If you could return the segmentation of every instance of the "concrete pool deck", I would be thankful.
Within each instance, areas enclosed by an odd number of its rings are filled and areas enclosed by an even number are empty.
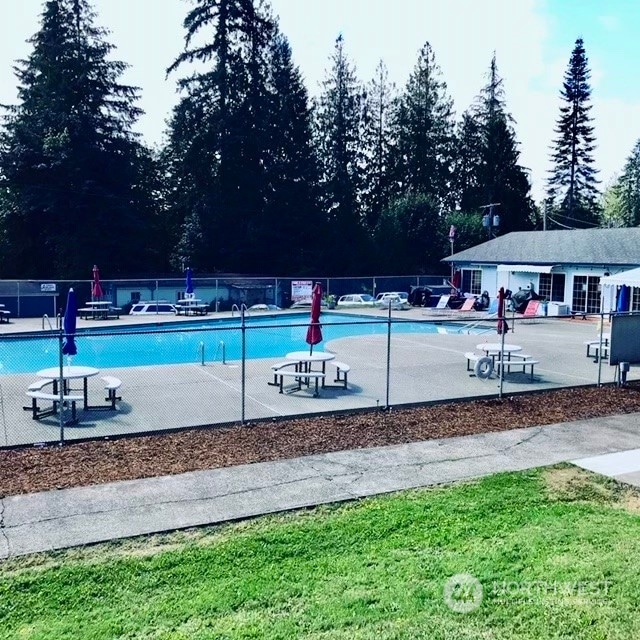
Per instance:
[[[100,375],[112,375],[122,379],[121,398],[117,412],[79,411],[80,424],[65,428],[65,439],[104,437],[214,424],[239,423],[242,416],[242,368],[239,360],[225,364],[207,361],[204,366],[198,363],[102,369]],[[277,388],[267,384],[273,377],[269,366],[282,358],[246,360],[244,422],[323,412],[368,409],[387,405],[387,335],[364,335],[328,341],[323,347],[351,366],[348,389],[324,388],[317,399],[305,390],[290,394],[279,394]],[[498,338],[494,332],[480,335],[424,334],[398,334],[391,337],[389,406],[498,394],[499,381],[495,377],[485,381],[478,380],[467,371],[464,354],[484,342],[495,342]],[[597,337],[596,322],[578,320],[538,318],[517,323],[507,337],[508,342],[518,344],[538,361],[533,382],[527,375],[513,372],[503,381],[503,394],[578,385],[595,384],[598,380],[598,364],[585,356],[584,341]],[[35,422],[23,408],[27,403],[26,389],[35,374],[0,375],[1,407],[0,446],[56,441],[59,437],[59,424],[56,415]],[[128,326],[151,322],[148,317],[123,316],[120,321],[79,320],[78,327]],[[394,317],[418,320],[435,319],[441,321],[461,318],[453,313],[425,315],[428,310],[416,308],[394,313]],[[1,333],[42,330],[42,319],[18,319],[0,326]],[[99,377],[88,381],[91,403],[105,402]],[[601,383],[614,382],[614,368],[601,362]],[[385,313],[378,310],[356,310],[357,315],[385,317]],[[181,321],[172,316],[153,317],[152,323]],[[308,320],[308,312],[300,312],[300,321]],[[629,379],[638,378],[638,370],[632,369]],[[207,318],[225,318],[231,314],[217,314]]]

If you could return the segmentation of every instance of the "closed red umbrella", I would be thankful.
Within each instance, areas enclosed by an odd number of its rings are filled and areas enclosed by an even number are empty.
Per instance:
[[[461,286],[461,274],[460,270],[456,270],[453,274],[451,285],[457,290],[459,290]]]
[[[321,283],[316,283],[312,292],[311,319],[307,332],[306,341],[310,346],[310,353],[312,353],[313,346],[321,342],[323,338],[321,328],[320,321],[322,294],[323,293]]]
[[[103,292],[100,281],[99,269],[98,269],[97,265],[94,265],[93,270],[92,296],[93,300],[100,300],[103,296]]]

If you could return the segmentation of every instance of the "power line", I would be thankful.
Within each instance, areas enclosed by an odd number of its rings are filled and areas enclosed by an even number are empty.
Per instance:
[[[562,219],[569,220],[579,222],[582,224],[589,225],[596,227],[597,227],[601,226],[599,224],[590,222],[564,214],[558,212],[554,214]]]
[[[570,227],[572,226],[565,225],[559,222],[550,215],[548,215],[549,220],[554,224],[565,229],[571,230],[575,230],[575,227]]]

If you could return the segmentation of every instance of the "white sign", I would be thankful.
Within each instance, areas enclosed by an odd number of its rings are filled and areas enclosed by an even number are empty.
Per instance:
[[[57,290],[57,285],[54,283],[41,283],[40,288],[42,293],[46,292],[55,293]]]
[[[313,281],[292,281],[291,286],[291,298],[292,302],[311,299],[312,295]]]

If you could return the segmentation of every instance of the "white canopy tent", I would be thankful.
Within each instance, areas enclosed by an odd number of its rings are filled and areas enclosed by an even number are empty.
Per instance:
[[[608,313],[616,310],[617,297],[616,292],[617,287],[624,285],[631,287],[640,287],[640,268],[636,268],[608,276],[601,276],[600,281],[602,294],[601,298],[602,302],[601,308],[603,313]],[[633,309],[633,302],[630,307]]]
[[[613,285],[617,286],[626,285],[632,287],[640,287],[640,267],[608,276],[602,276],[599,282],[603,285]]]

